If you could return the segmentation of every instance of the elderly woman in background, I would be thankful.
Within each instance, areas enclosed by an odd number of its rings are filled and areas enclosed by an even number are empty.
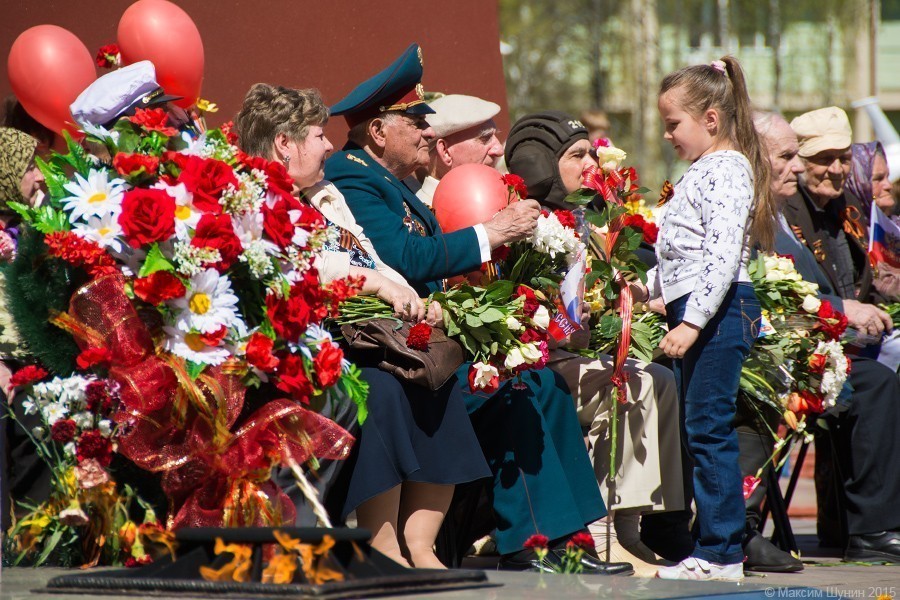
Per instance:
[[[35,165],[35,154],[40,142],[27,134],[9,127],[0,127],[0,265],[14,259],[18,235],[17,214],[8,207],[10,202],[34,205],[42,196],[41,185],[44,180],[43,174]],[[26,434],[10,419],[4,419],[0,424],[0,523],[5,531],[10,524],[10,496],[18,498],[41,498],[47,495],[47,479],[44,463],[36,454]],[[9,380],[18,363],[27,357],[6,306],[5,293],[0,293],[0,400],[6,405]],[[16,416],[26,424],[36,417],[22,414],[18,405]],[[2,271],[0,271],[0,292],[5,284]],[[5,409],[0,407],[0,413],[5,414]]]
[[[360,364],[369,385],[369,417],[361,428],[342,517],[355,510],[359,526],[372,531],[372,546],[404,566],[444,568],[433,552],[434,542],[453,495],[454,485],[491,475],[467,415],[456,381],[452,379],[436,392],[397,380],[393,375]],[[375,295],[390,303],[401,317],[418,322],[427,316],[422,300],[398,273],[381,263],[370,242],[355,221],[338,189],[323,180],[325,159],[333,148],[323,132],[329,113],[317,91],[292,89],[260,83],[251,88],[235,121],[241,147],[246,153],[282,163],[293,181],[297,201],[316,208],[340,234],[340,242],[328,247],[316,258],[322,283],[349,276],[365,277],[361,293]],[[434,323],[440,319],[438,304],[429,306],[428,320]]]

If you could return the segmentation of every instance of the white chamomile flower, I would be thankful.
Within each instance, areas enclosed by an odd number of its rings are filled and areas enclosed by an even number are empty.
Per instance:
[[[173,327],[163,327],[166,337],[163,344],[164,349],[175,355],[190,361],[215,366],[220,364],[229,358],[231,351],[225,345],[211,346],[203,341],[201,334],[194,332],[185,332]]]
[[[308,344],[318,347],[325,342],[330,343],[333,343],[333,338],[330,332],[317,324],[310,324],[307,329],[304,335]]]
[[[87,179],[76,172],[76,180],[64,185],[64,189],[72,195],[62,200],[65,210],[70,212],[69,219],[74,222],[79,219],[94,216],[101,216],[107,213],[120,214],[125,190],[125,181],[117,178],[110,180],[108,171],[91,169]]]
[[[182,332],[198,331],[202,333],[213,333],[224,327],[231,328],[240,317],[237,312],[238,297],[233,293],[230,280],[213,269],[207,269],[191,277],[188,284],[188,293],[181,297],[167,302],[176,312],[176,325]]]
[[[176,185],[169,185],[163,182],[159,182],[152,187],[163,190],[175,200],[175,235],[177,240],[189,240],[190,236],[190,230],[195,229],[203,213],[196,209],[193,204],[193,195],[182,182]]]
[[[109,212],[101,216],[93,216],[88,218],[86,223],[77,223],[73,228],[73,232],[80,237],[97,243],[101,247],[108,248],[115,252],[121,252],[122,248],[122,243],[118,236],[123,233],[118,221],[118,214]]]

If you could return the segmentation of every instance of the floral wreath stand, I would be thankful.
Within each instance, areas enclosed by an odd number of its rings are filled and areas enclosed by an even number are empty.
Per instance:
[[[171,596],[178,593],[203,596],[284,597],[331,599],[369,597],[379,595],[428,592],[498,586],[487,581],[486,573],[478,570],[405,569],[368,545],[370,533],[364,529],[269,527],[221,529],[207,528],[183,529],[175,533],[178,549],[176,560],[167,557],[139,569],[123,569],[58,576],[49,580],[46,587],[38,592],[88,594],[133,593],[148,595]],[[320,544],[329,536],[335,543],[316,565],[318,573],[326,573],[331,580],[317,583],[321,578],[309,575],[305,568],[298,568],[289,583],[263,583],[262,578],[267,547],[277,544],[276,534],[285,534],[306,544]],[[205,580],[200,572],[205,569],[220,569],[236,559],[231,552],[216,552],[214,548],[223,544],[239,544],[248,549],[249,575],[247,582]]]

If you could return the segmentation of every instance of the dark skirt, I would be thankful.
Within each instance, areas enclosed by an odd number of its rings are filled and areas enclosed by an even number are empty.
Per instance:
[[[427,388],[402,382],[392,375],[374,368],[363,368],[364,377],[369,384],[368,417],[361,428],[354,453],[350,482],[342,517],[346,516],[364,502],[395,487],[405,481],[449,485],[460,484],[492,476],[473,430],[456,377],[451,378],[441,389],[433,392]]]

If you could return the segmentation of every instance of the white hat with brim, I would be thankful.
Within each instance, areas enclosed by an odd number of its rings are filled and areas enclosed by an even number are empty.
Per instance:
[[[472,96],[457,94],[441,96],[428,104],[436,113],[426,115],[426,120],[435,132],[435,139],[444,138],[450,135],[484,123],[495,117],[500,111],[500,105]]]
[[[72,115],[77,124],[105,125],[120,117],[133,113],[136,108],[146,108],[153,105],[182,98],[180,96],[166,95],[156,80],[155,68],[151,61],[140,61],[104,75],[97,79],[84,90],[70,106]]]
[[[833,106],[812,111],[802,114],[791,121],[791,127],[798,136],[799,150],[799,156],[807,158],[825,151],[848,149],[852,143],[852,129],[846,111]]]

